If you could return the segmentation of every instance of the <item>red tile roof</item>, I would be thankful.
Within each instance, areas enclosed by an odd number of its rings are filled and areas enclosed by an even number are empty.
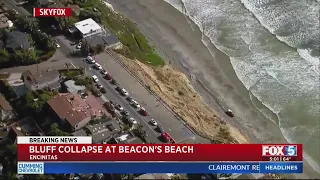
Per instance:
[[[88,117],[92,117],[94,116],[99,117],[103,115],[101,114],[107,114],[107,112],[103,107],[103,103],[100,103],[93,95],[89,94],[87,98],[83,99],[79,94],[73,93],[62,93],[57,95],[48,101],[49,106],[50,106],[61,119],[65,119],[73,126],[74,126]]]

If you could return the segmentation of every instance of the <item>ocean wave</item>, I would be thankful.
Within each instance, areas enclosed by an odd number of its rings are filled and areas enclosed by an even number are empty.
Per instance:
[[[211,41],[216,47],[230,57],[231,63],[239,79],[250,92],[256,97],[267,107],[279,116],[279,127],[289,142],[304,143],[309,159],[314,158],[318,163],[320,159],[312,146],[316,143],[319,147],[317,129],[320,129],[318,120],[320,107],[319,103],[319,59],[318,55],[319,47],[319,20],[317,14],[319,14],[319,1],[293,1],[285,0],[281,1],[269,0],[196,0],[164,0],[189,17]],[[319,172],[319,165],[313,163],[314,168]],[[304,141],[301,137],[310,141]]]

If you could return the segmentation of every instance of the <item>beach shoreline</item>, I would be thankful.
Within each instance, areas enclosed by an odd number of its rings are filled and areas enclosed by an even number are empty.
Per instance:
[[[287,143],[275,123],[271,122],[252,106],[252,99],[255,101],[253,96],[250,95],[236,76],[229,59],[225,54],[215,48],[200,31],[198,27],[170,5],[162,1],[156,1],[152,0],[148,1],[135,0],[129,1],[115,1],[111,0],[110,2],[116,10],[122,13],[137,24],[140,29],[161,56],[167,61],[170,66],[183,72],[188,76],[191,81],[193,86],[206,102],[210,106],[217,111],[221,119],[225,120],[242,133],[248,139],[253,143]],[[233,109],[237,116],[240,113],[242,118],[231,119],[223,113],[226,108]],[[252,119],[257,119],[254,123]],[[259,103],[258,106],[263,106]],[[207,48],[204,44],[207,44]]]

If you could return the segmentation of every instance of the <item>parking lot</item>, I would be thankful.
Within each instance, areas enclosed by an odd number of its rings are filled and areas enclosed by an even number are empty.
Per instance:
[[[165,107],[146,89],[133,77],[116,61],[112,59],[113,58],[106,54],[100,54],[95,57],[95,59],[104,69],[110,73],[115,80],[119,83],[121,87],[127,90],[131,97],[133,97],[141,106],[145,108],[149,115],[145,117],[141,117],[142,122],[148,129],[152,129],[152,131],[160,136],[160,135],[152,124],[150,122],[153,118],[157,123],[163,127],[164,131],[170,134],[175,140],[178,143],[185,141],[189,139],[194,139],[195,135],[185,126],[184,122],[179,120]],[[126,102],[129,106],[128,102]]]

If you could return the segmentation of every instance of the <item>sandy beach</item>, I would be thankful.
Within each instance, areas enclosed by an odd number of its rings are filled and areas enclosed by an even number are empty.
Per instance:
[[[262,104],[255,100],[244,87],[240,81],[238,80],[227,56],[215,48],[199,30],[198,27],[170,5],[161,0],[109,0],[115,10],[121,12],[137,24],[147,38],[157,51],[167,62],[169,66],[165,66],[159,73],[164,73],[166,70],[171,72],[175,70],[183,72],[184,74],[166,73],[177,77],[172,80],[181,80],[187,83],[191,82],[192,87],[183,90],[192,94],[193,87],[201,97],[210,107],[203,105],[201,114],[208,113],[208,117],[215,117],[224,120],[230,124],[232,135],[241,143],[287,143],[277,126],[266,118],[257,109],[267,111]],[[126,64],[133,69],[140,73],[141,78],[148,77],[146,81],[154,84],[157,80],[151,75],[158,72],[138,62],[130,61]],[[216,131],[210,128],[216,125],[208,120],[200,119],[204,116],[200,116],[198,121],[186,120],[192,125],[199,127],[199,131],[206,129],[207,135]],[[159,94],[163,93],[163,97],[177,109],[183,109],[183,105],[179,105],[176,99],[166,98],[165,94],[168,93],[168,86],[155,88],[155,91]],[[230,118],[223,112],[228,108],[232,109],[236,113],[236,118]],[[312,177],[317,177],[306,165],[304,172]],[[185,110],[182,112],[188,117],[196,113],[192,111],[198,108],[191,108],[189,113]],[[193,100],[191,97],[189,103],[198,101],[195,93]],[[201,125],[197,125],[202,120],[207,123]],[[211,124],[213,126],[207,127]],[[208,46],[207,48],[204,43]]]

